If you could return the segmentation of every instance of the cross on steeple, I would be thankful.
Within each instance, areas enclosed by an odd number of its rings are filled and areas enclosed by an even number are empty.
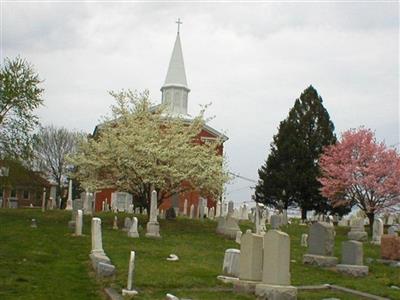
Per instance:
[[[179,34],[180,32],[180,25],[183,24],[180,19],[179,17],[178,20],[176,22],[178,25],[177,33]]]

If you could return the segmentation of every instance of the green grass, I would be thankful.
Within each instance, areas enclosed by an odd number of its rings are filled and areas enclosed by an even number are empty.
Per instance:
[[[103,245],[105,251],[117,268],[116,278],[97,282],[93,274],[88,255],[90,251],[90,217],[84,217],[84,237],[73,237],[67,225],[71,213],[60,211],[52,211],[42,214],[39,210],[24,209],[14,210],[0,209],[0,299],[105,299],[101,288],[111,286],[119,291],[126,286],[128,262],[131,249],[136,252],[135,284],[140,293],[135,299],[164,299],[167,291],[179,297],[195,299],[254,299],[254,296],[232,293],[229,285],[221,284],[216,278],[221,272],[224,251],[228,248],[239,248],[236,243],[215,234],[216,223],[212,221],[199,222],[187,219],[168,221],[162,220],[160,224],[162,239],[158,240],[144,238],[144,230],[139,230],[141,237],[137,239],[128,238],[125,231],[112,231],[113,213],[102,213]],[[282,229],[291,235],[291,259],[295,261],[291,263],[292,285],[335,284],[394,299],[400,299],[400,292],[389,287],[393,285],[400,286],[400,273],[398,269],[375,263],[369,265],[370,276],[355,279],[329,270],[302,265],[302,256],[307,249],[299,247],[301,234],[307,232],[307,226],[294,225]],[[299,292],[299,299],[320,299],[326,297],[337,297],[341,299],[360,299],[347,294],[327,290],[315,292]],[[337,228],[335,256],[340,257],[340,243],[346,239],[347,228]],[[364,249],[365,257],[379,258],[379,247],[365,243]],[[177,262],[167,262],[166,257],[172,253],[177,254],[181,259]],[[30,226],[30,218],[37,218],[38,228],[33,230]],[[147,219],[139,215],[139,225],[144,227]],[[245,223],[240,225],[243,231],[251,227],[251,223]],[[122,226],[125,215],[119,213],[119,225]]]

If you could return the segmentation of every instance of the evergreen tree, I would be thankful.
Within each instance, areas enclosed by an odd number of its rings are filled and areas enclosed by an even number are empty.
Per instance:
[[[346,211],[334,211],[325,198],[320,195],[321,184],[316,179],[321,175],[317,160],[323,151],[324,146],[336,143],[336,137],[334,133],[334,126],[327,111],[322,104],[322,99],[311,85],[301,95],[296,101],[287,118],[281,122],[277,133],[273,138],[270,153],[265,163],[259,170],[259,178],[254,197],[255,201],[276,207],[279,200],[283,201],[285,208],[294,204],[299,206],[302,211],[302,219],[306,217],[307,210],[315,210],[324,214],[329,211],[341,214]]]

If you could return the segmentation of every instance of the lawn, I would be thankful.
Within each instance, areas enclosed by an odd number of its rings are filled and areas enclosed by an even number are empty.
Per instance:
[[[131,249],[136,252],[135,284],[140,293],[136,299],[164,299],[167,291],[179,297],[194,299],[255,299],[250,296],[232,293],[229,285],[224,285],[215,279],[221,272],[224,251],[228,248],[239,248],[236,243],[215,234],[216,223],[212,221],[199,222],[187,219],[181,219],[170,221],[161,220],[161,240],[145,239],[143,230],[139,230],[141,237],[137,239],[128,238],[125,232],[112,230],[113,213],[102,213],[98,215],[103,220],[103,248],[117,268],[116,279],[99,281],[95,279],[88,256],[90,249],[90,217],[84,216],[84,237],[74,237],[66,225],[72,214],[64,211],[50,211],[43,214],[37,209],[22,209],[16,210],[0,209],[0,299],[105,299],[102,288],[110,286],[120,291],[126,284],[129,256]],[[300,247],[300,235],[308,229],[304,226],[294,225],[282,229],[290,233],[292,255],[291,272],[293,285],[305,285],[331,283],[394,299],[400,299],[400,292],[389,287],[393,285],[400,286],[400,270],[376,263],[370,264],[370,275],[364,278],[354,279],[336,272],[303,265],[300,261],[306,249]],[[326,297],[338,297],[342,299],[360,299],[351,295],[330,291],[300,292],[299,299],[320,299]],[[338,228],[336,239],[336,255],[340,257],[340,242],[346,238],[347,228]],[[379,247],[365,244],[365,257],[379,258]],[[177,262],[167,262],[166,257],[172,253],[177,254],[181,259]],[[29,227],[31,218],[37,218],[38,228],[34,229]],[[138,216],[140,226],[145,227],[146,217]],[[119,214],[119,226],[122,226],[125,214]],[[250,228],[251,223],[241,224],[242,229]]]

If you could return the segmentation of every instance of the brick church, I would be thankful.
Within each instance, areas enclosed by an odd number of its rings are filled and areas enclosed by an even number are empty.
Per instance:
[[[179,30],[179,26],[165,81],[161,89],[162,96],[161,103],[165,105],[168,112],[172,115],[180,116],[189,122],[193,119],[188,113],[188,97],[190,90],[187,83],[186,75],[181,44]],[[128,204],[131,203],[132,196],[122,191],[118,191],[112,188],[106,188],[95,193],[95,210],[98,211],[102,209],[103,201],[106,201],[109,205],[114,206],[121,210],[126,209]],[[188,208],[193,204],[196,212],[201,199],[206,200],[208,208],[215,207],[216,203],[215,199],[204,199],[196,192],[187,192],[185,193],[177,194],[163,201],[159,208],[165,210],[172,206],[181,213],[183,210],[185,198],[188,200]],[[228,140],[226,136],[206,124],[199,135],[201,141],[204,142],[211,140],[221,139],[224,142]],[[223,143],[219,150],[218,155],[223,155]],[[178,27],[180,23],[178,20]]]

